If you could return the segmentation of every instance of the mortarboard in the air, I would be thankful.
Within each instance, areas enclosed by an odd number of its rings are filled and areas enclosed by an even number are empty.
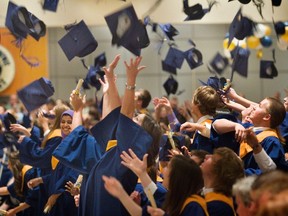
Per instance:
[[[209,77],[206,83],[200,80],[199,80],[201,84],[205,86],[209,86],[216,90],[219,94],[225,94],[228,89],[229,89],[231,85],[228,87],[229,82],[227,80],[225,77],[217,78],[219,77],[215,76],[213,77]]]
[[[44,10],[48,10],[51,11],[56,12],[58,6],[59,0],[44,0],[43,8]]]
[[[173,67],[180,69],[181,69],[182,65],[184,61],[184,57],[185,57],[183,52],[182,51],[175,48],[171,46],[170,47],[166,56],[165,61],[164,59],[165,64],[166,64]]]
[[[48,99],[54,94],[54,88],[52,85],[51,81],[43,77],[39,79],[32,82],[18,91],[17,92],[18,97],[21,101],[27,110],[29,112],[30,112],[38,108],[46,103],[47,103]]]
[[[172,66],[169,66],[171,65],[164,63],[166,62],[162,60],[162,70],[176,75],[177,74],[177,70],[176,67]]]
[[[70,62],[75,56],[81,57],[84,57],[89,54],[93,52],[97,48],[98,44],[91,32],[83,20],[77,24],[72,26],[65,36],[61,38],[58,42],[63,51]]]
[[[192,69],[196,68],[202,65],[203,64],[202,57],[202,53],[198,50],[196,48],[192,48],[184,52],[184,56],[191,70]]]
[[[2,118],[2,121],[4,125],[6,131],[10,131],[10,125],[12,124],[16,124],[17,122],[16,118],[11,113],[7,112],[8,113],[3,114],[1,118]]]
[[[253,34],[253,22],[248,18],[243,16],[241,10],[243,9],[241,8],[240,8],[234,18],[229,28],[229,35],[228,46],[230,45],[234,37],[238,39],[239,40],[243,40],[244,38]]]
[[[274,28],[277,35],[281,35],[285,34],[285,27],[286,27],[284,22],[279,21],[275,23],[274,24]]]
[[[272,6],[276,6],[277,7],[281,5],[282,1],[283,0],[272,0]]]
[[[178,83],[171,74],[168,79],[167,79],[163,85],[164,88],[168,96],[171,94],[175,94],[177,91],[178,87]]]
[[[248,73],[248,61],[250,54],[250,53],[249,49],[245,49],[239,46],[231,52],[233,57],[232,69],[231,82],[233,78],[233,75],[234,71],[235,71],[242,76],[247,77]]]
[[[217,73],[217,74],[221,75],[228,65],[228,63],[229,63],[227,58],[223,56],[218,52],[217,53],[214,57],[210,62],[208,68],[209,66],[209,70],[213,70],[212,71]]]
[[[6,26],[14,36],[18,39],[22,39],[27,38],[28,35],[31,35],[34,39],[38,41],[40,38],[46,34],[46,26],[43,21],[40,20],[26,9],[25,7],[19,6],[10,1],[9,1],[5,23]]]
[[[138,18],[134,9],[133,5],[128,5],[128,6],[109,15],[105,16],[106,22],[112,35],[112,45],[117,44],[117,46],[122,46],[124,47],[135,55],[140,57],[141,49],[147,47],[150,43],[146,27]]]
[[[165,24],[158,24],[158,25],[162,31],[166,38],[166,39],[173,40],[175,39],[173,37],[178,35],[179,33],[179,32],[174,26],[169,23]],[[156,29],[155,30],[156,32]]]
[[[89,83],[89,85],[94,87],[98,90],[100,90],[101,86],[101,83],[99,82],[99,78],[103,80],[104,78],[105,72],[100,69],[100,67],[96,67],[90,66],[88,72],[86,76],[85,81]]]
[[[273,79],[273,78],[278,76],[278,72],[276,67],[274,63],[274,61],[261,60],[260,63],[260,78],[264,78]]]
[[[202,5],[198,3],[192,6],[189,6],[188,0],[183,0],[183,4],[184,12],[187,16],[185,20],[186,21],[193,20],[197,20],[202,19],[205,14],[209,12],[210,12],[211,8],[216,4],[216,1],[212,1],[207,3],[209,4],[208,8],[203,9],[203,7]]]
[[[97,67],[101,67],[106,66],[107,62],[105,52],[102,53],[94,59],[94,66]]]

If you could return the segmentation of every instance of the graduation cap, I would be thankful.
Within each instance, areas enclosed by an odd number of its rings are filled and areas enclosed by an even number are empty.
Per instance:
[[[89,54],[93,52],[97,48],[98,44],[91,32],[88,28],[84,21],[82,20],[77,24],[72,26],[65,36],[61,38],[58,42],[63,51],[70,62],[75,56],[81,57],[84,57]]]
[[[46,103],[47,103],[48,99],[54,94],[54,88],[52,85],[51,81],[43,77],[39,79],[32,82],[18,91],[17,90],[17,94],[19,98],[27,110],[29,112],[30,112],[38,108]]]
[[[162,70],[176,75],[177,73],[176,67],[170,66],[169,64],[165,63],[166,62],[162,60]]]
[[[174,40],[174,38],[173,37],[178,35],[179,33],[179,32],[174,26],[169,23],[165,24],[160,24],[158,25],[164,34],[166,38],[168,38],[170,40]],[[157,29],[153,30],[156,31],[156,30]]]
[[[233,57],[232,69],[231,82],[233,78],[233,74],[235,70],[238,74],[239,74],[244,77],[247,77],[248,73],[248,61],[250,54],[250,53],[249,49],[245,49],[241,47],[237,46],[237,48],[231,52],[231,54]]]
[[[103,80],[104,78],[105,72],[100,69],[100,67],[96,67],[90,66],[87,74],[85,79],[84,80],[90,85],[94,87],[98,90],[100,90],[101,86],[101,83],[99,82],[99,78]]]
[[[136,13],[132,5],[128,5],[127,7],[105,17],[106,22],[112,34],[112,45],[117,44],[117,46],[122,46],[124,47],[135,55],[140,57],[141,49],[147,47],[150,43],[146,27],[137,17]]]
[[[58,6],[59,0],[44,0],[43,8],[44,10],[48,10],[51,11],[56,12]]]
[[[279,22],[274,23],[274,28],[277,35],[281,35],[285,34],[285,27],[286,27],[284,22],[279,21]]]
[[[199,80],[201,84],[205,86],[209,86],[216,90],[219,94],[225,94],[228,89],[229,89],[231,85],[230,81],[229,81],[224,77],[219,78],[216,76],[212,77],[209,77],[206,83],[200,80]]]
[[[184,12],[187,16],[185,20],[186,21],[193,20],[197,20],[202,19],[205,14],[209,12],[210,12],[211,8],[216,4],[216,1],[214,1],[208,2],[209,6],[209,7],[205,9],[204,10],[202,5],[198,3],[192,6],[189,6],[188,0],[183,0],[183,4]]]
[[[40,20],[26,9],[25,7],[19,6],[9,1],[6,18],[5,23],[6,26],[15,37],[21,39],[27,38],[27,35],[31,35],[34,39],[38,41],[40,38],[46,34],[46,26],[43,21]]]
[[[192,69],[193,69],[202,65],[203,64],[202,57],[202,53],[198,50],[196,48],[192,48],[184,52],[184,55],[187,62],[191,70]]]
[[[241,8],[240,8],[234,18],[229,28],[229,34],[228,47],[229,47],[234,37],[238,39],[239,40],[243,40],[244,38],[253,34],[253,23],[249,18],[242,16]]]
[[[181,69],[182,65],[184,61],[185,56],[183,52],[182,51],[175,48],[171,46],[170,47],[166,56],[164,63],[172,67],[174,67],[180,69]]]
[[[171,74],[168,79],[167,79],[163,85],[164,88],[168,96],[171,94],[175,94],[177,91],[178,87],[178,83]]]
[[[282,1],[283,0],[272,0],[272,5],[277,7],[281,5]]]
[[[274,61],[270,61],[262,60],[260,62],[260,78],[264,78],[273,79],[273,78],[278,76],[278,72],[276,67],[274,63]]]
[[[107,62],[105,52],[102,53],[94,59],[94,66],[97,67],[102,67],[107,65]]]
[[[1,117],[1,119],[4,125],[6,131],[10,131],[10,128],[11,124],[16,124],[17,122],[16,118],[10,113],[8,112],[4,114]]]
[[[209,65],[209,69],[218,74],[221,75],[228,65],[229,61],[228,63],[228,58],[227,58],[223,56],[218,52],[217,53],[214,57],[210,62]]]

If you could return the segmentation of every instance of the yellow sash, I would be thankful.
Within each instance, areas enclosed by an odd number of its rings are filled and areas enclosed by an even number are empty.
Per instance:
[[[109,140],[107,146],[106,147],[106,151],[110,150],[111,148],[117,145],[117,140]]]
[[[212,119],[207,119],[205,120],[200,123],[199,124],[203,126],[205,126],[206,123],[211,124],[212,123]],[[197,132],[196,130],[193,135],[191,145],[193,144],[194,139]]]
[[[53,132],[49,134],[47,138],[47,140],[48,140],[55,137],[62,137],[61,130],[62,129],[56,129],[52,131]]]
[[[206,215],[207,216],[209,215],[207,208],[207,205],[205,199],[198,195],[193,195],[189,197],[185,200],[185,201],[181,210],[181,213],[189,203],[194,202],[198,203],[202,208],[204,211]]]
[[[227,204],[233,209],[234,215],[236,215],[234,208],[233,201],[234,200],[230,197],[225,196],[225,195],[213,192],[212,192],[205,194],[205,200],[207,203],[213,201],[221,201]]]
[[[268,130],[263,131],[256,135],[258,142],[261,143],[266,137],[273,136],[278,138],[276,131],[277,130],[270,129]],[[250,145],[243,141],[244,142],[241,142],[240,146],[240,150],[239,154],[240,158],[242,158],[252,151],[254,150],[250,147]]]
[[[52,155],[51,161],[51,165],[53,171],[57,166],[59,162],[59,160],[53,156]]]
[[[32,166],[26,165],[24,165],[21,171],[22,176],[21,191],[22,192],[23,192],[24,184],[24,179],[26,172],[32,168]]]

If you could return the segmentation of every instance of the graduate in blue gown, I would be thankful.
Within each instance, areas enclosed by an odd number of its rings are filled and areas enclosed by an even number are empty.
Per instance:
[[[120,182],[116,178],[104,176],[103,178],[105,182],[105,187],[111,194],[119,199],[127,209],[131,215],[166,215],[177,216],[179,215],[184,216],[189,215],[208,216],[207,206],[205,200],[198,194],[203,186],[203,180],[200,167],[192,160],[182,155],[177,155],[172,158],[169,163],[163,174],[164,174],[163,186],[167,188],[169,192],[164,192],[152,181],[147,172],[147,153],[143,158],[142,162],[130,148],[129,152],[123,152],[121,156],[122,160],[122,164],[132,170],[139,177],[150,202],[149,205],[154,205],[151,196],[155,199],[156,206],[151,207],[147,205],[142,208],[135,203],[124,190]],[[165,199],[164,203],[156,202],[161,195],[163,200]]]
[[[0,187],[0,195],[6,195],[10,194],[12,197],[17,199],[21,203],[12,209],[8,210],[7,216],[13,215],[15,214],[23,216],[38,216],[36,209],[37,209],[37,205],[38,187],[31,191],[27,186],[27,182],[31,179],[36,177],[37,175],[36,169],[35,169],[30,166],[22,164],[19,159],[19,151],[9,153],[8,166],[11,170],[13,174],[14,178],[14,182],[6,187]]]
[[[72,141],[78,133],[83,134],[87,133],[82,126],[76,127],[72,132],[59,146],[53,154],[60,161],[65,165],[73,168],[80,172],[86,171],[85,180],[83,179],[84,185],[81,186],[80,201],[80,215],[86,216],[111,215],[129,215],[117,199],[112,196],[105,190],[102,175],[114,176],[123,184],[126,191],[130,194],[134,189],[137,182],[137,176],[131,171],[121,164],[120,154],[130,148],[141,158],[145,153],[149,153],[149,161],[155,161],[157,155],[159,150],[159,143],[161,135],[161,130],[159,125],[149,115],[141,114],[133,118],[134,110],[135,84],[137,73],[146,67],[139,65],[142,58],[138,57],[131,59],[130,63],[125,62],[127,78],[126,87],[121,107],[119,110],[120,100],[115,82],[115,77],[113,71],[119,60],[120,56],[117,56],[110,65],[109,69],[105,69],[106,81],[104,87],[108,90],[104,92],[103,107],[109,107],[103,110],[104,119],[94,126],[91,130],[95,138],[97,147],[92,147],[92,151],[87,147],[92,143],[82,142],[76,143]],[[111,146],[106,150],[108,140],[117,139],[117,145]],[[97,156],[92,154],[98,148],[100,148],[101,157],[97,162]],[[79,111],[73,104],[75,112],[73,122],[77,120],[76,116]],[[79,158],[79,156],[87,155],[87,158]],[[73,102],[73,97],[78,97],[73,93],[71,96]],[[70,137],[74,138],[68,139]]]

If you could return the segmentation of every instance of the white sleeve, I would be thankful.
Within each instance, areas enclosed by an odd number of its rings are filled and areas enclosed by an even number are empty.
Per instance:
[[[153,195],[157,189],[157,186],[152,180],[149,185],[146,187],[144,189],[145,194],[146,194],[147,196],[149,189],[152,194]]]
[[[265,172],[276,169],[277,167],[273,160],[268,156],[270,155],[267,155],[266,151],[262,148],[261,152],[257,153],[258,154],[253,154],[256,162],[263,173],[264,172]]]

